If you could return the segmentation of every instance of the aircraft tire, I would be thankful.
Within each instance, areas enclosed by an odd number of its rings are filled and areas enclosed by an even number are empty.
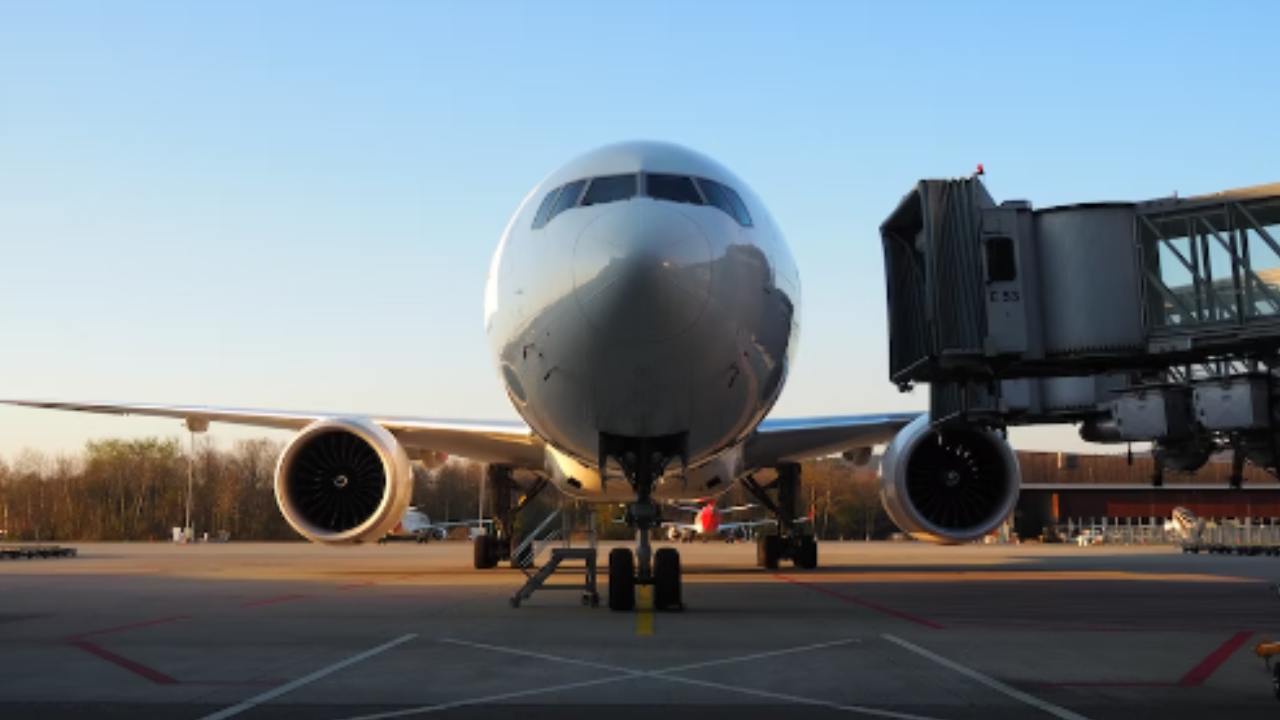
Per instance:
[[[493,537],[486,535],[477,536],[473,543],[474,558],[474,565],[475,569],[490,569],[496,566]]]
[[[683,609],[682,596],[682,584],[680,560],[678,550],[671,548],[661,548],[654,555],[654,606],[657,611],[677,611]]]
[[[631,550],[626,548],[616,548],[610,551],[608,572],[609,586],[608,604],[611,611],[620,612],[633,611],[635,607],[635,579],[634,556]]]
[[[809,570],[816,569],[818,562],[817,544],[816,539],[812,536],[804,536],[800,540],[796,548],[796,555],[794,559],[795,566],[799,568]]]
[[[782,554],[783,546],[783,538],[777,535],[766,535],[762,537],[758,546],[758,564],[765,569],[774,570],[778,569]]]

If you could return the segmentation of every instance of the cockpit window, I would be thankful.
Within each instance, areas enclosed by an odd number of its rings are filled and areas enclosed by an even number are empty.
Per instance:
[[[751,226],[751,220],[744,204],[738,195],[730,188],[714,181],[698,177],[697,182],[709,204],[723,211],[743,226]]]
[[[682,176],[650,174],[646,176],[646,185],[647,195],[655,199],[687,204],[704,205],[703,201],[691,178]]]
[[[735,216],[740,224],[748,227],[752,226],[752,219],[745,204],[737,193],[731,188],[727,186],[721,185],[721,188],[735,209]]]
[[[540,229],[545,226],[549,219],[551,210],[561,189],[559,187],[548,192],[541,204],[535,217],[533,224],[533,229]]]
[[[582,201],[582,206],[588,206],[626,200],[635,196],[637,192],[637,176],[633,174],[596,178],[592,179],[589,187]]]
[[[562,190],[553,207],[547,220],[548,223],[562,212],[575,207],[584,187],[588,181],[580,180],[565,185]]]

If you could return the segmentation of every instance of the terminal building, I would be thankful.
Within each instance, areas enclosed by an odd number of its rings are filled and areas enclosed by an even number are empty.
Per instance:
[[[1155,463],[1149,455],[1134,457],[1131,464],[1125,455],[1102,455],[1090,456],[1061,453],[1018,452],[1024,482],[1012,525],[1020,537],[1029,538],[1043,536],[1046,528],[1056,528],[1064,535],[1074,528],[1107,526],[1162,527],[1171,517],[1175,508],[1182,507],[1211,522],[1231,522],[1255,525],[1280,525],[1280,483],[1268,473],[1253,467],[1245,467],[1243,487],[1234,489],[1227,480],[1233,468],[1229,457],[1215,457],[1194,474],[1167,475],[1162,487],[1153,487],[1149,481]]]

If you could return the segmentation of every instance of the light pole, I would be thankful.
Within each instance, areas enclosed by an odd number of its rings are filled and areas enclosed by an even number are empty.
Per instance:
[[[210,423],[207,419],[195,417],[187,417],[184,422],[185,426],[190,434],[190,450],[188,458],[188,485],[186,499],[186,517],[184,531],[188,541],[194,541],[194,532],[192,522],[192,512],[195,456],[196,448],[196,434],[206,432]]]

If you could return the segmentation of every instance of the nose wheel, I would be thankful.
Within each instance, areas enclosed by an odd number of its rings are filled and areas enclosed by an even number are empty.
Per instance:
[[[639,584],[650,585],[653,589],[653,609],[662,612],[673,612],[683,610],[681,563],[678,550],[671,548],[661,548],[654,555],[652,576],[648,583],[640,582],[637,576],[633,552],[626,548],[614,548],[609,555],[609,592],[608,605],[611,611],[628,612],[636,609],[636,589]]]

